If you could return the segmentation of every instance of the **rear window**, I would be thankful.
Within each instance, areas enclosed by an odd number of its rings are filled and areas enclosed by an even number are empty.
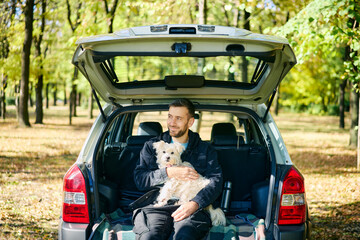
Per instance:
[[[237,134],[245,137],[245,125],[243,120],[239,119],[235,115],[231,113],[215,112],[196,112],[195,122],[191,128],[191,130],[200,134],[202,140],[209,141],[211,140],[211,132],[212,128],[215,123],[232,123],[236,129]],[[139,124],[143,122],[154,121],[155,118],[162,126],[164,132],[167,131],[167,119],[168,111],[163,111],[159,112],[155,111],[153,112],[141,112],[136,115],[132,132],[132,135],[139,135]]]
[[[143,81],[155,83],[158,80],[163,81],[165,76],[178,75],[176,76],[193,75],[204,75],[205,81],[239,83],[251,86],[255,86],[258,81],[267,76],[270,71],[269,63],[253,57],[243,56],[226,56],[206,57],[202,58],[196,57],[165,57],[143,56],[118,56],[100,63],[100,66],[110,80],[115,86],[120,88],[130,83],[136,83],[136,85]]]

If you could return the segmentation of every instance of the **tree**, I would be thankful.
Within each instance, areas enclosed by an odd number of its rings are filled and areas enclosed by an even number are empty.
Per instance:
[[[360,151],[358,130],[359,124],[359,98],[358,93],[359,89],[360,77],[359,71],[360,67],[360,59],[358,53],[360,50],[360,33],[359,29],[360,15],[360,6],[356,1],[348,0],[320,0],[312,2],[296,16],[289,21],[279,32],[292,39],[292,44],[300,57],[300,63],[306,62],[310,59],[315,58],[318,53],[318,49],[330,51],[340,52],[340,49],[346,49],[345,58],[339,72],[336,76],[337,80],[336,85],[342,92],[342,85],[345,79],[352,83],[353,89],[351,94],[352,122],[350,132],[350,145],[354,146],[358,145],[358,155]],[[335,63],[333,58],[326,58],[321,59],[328,64]],[[358,169],[360,166],[360,155],[358,157]]]
[[[30,61],[30,55],[32,39],[33,25],[33,18],[34,0],[26,0],[25,5],[24,11],[25,25],[25,36],[23,44],[23,48],[21,58],[21,72],[20,93],[20,97],[18,115],[19,126],[30,126],[28,108],[29,86]]]
[[[0,115],[4,120],[6,115],[6,96],[5,92],[7,85],[8,76],[4,67],[4,62],[8,58],[10,50],[10,42],[8,38],[9,33],[8,32],[8,27],[13,25],[13,18],[15,14],[16,10],[16,0],[12,0],[10,3],[2,2],[1,1],[0,10],[3,13],[0,16],[0,27],[2,30],[0,33],[0,67],[1,71],[0,92]]]
[[[104,8],[106,13],[106,21],[108,25],[108,33],[113,33],[113,24],[115,17],[115,13],[117,8],[118,2],[118,0],[114,0],[112,5],[111,8],[108,4],[108,0],[103,0],[104,4]]]
[[[70,96],[69,101],[69,123],[71,126],[72,122],[72,116],[76,116],[76,100],[77,86],[75,82],[78,77],[78,69],[74,67],[74,73],[73,73]],[[81,23],[81,14],[80,16],[82,6],[82,2],[80,0],[77,4],[76,9],[76,14],[75,21],[72,20],[72,13],[71,6],[69,0],[66,0],[67,10],[67,19],[73,34],[73,36],[76,30],[80,25]]]
[[[33,41],[34,39],[35,51],[35,59],[37,59],[39,63],[38,66],[39,66],[39,70],[37,78],[37,82],[35,86],[36,98],[36,118],[35,123],[40,124],[44,123],[43,122],[43,98],[42,94],[43,86],[43,80],[44,76],[43,71],[43,60],[44,56],[42,53],[41,46],[43,38],[45,26],[45,16],[47,3],[46,0],[42,0],[40,1],[41,5],[42,6],[38,7],[41,21],[39,24],[40,24],[40,31],[38,36],[34,36]]]

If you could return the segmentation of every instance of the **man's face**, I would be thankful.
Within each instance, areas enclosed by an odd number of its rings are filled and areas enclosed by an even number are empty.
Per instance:
[[[194,118],[190,117],[188,110],[186,107],[173,107],[173,106],[169,108],[167,124],[169,130],[170,136],[177,138],[179,138],[183,136],[188,133],[188,130],[192,125],[194,121]]]

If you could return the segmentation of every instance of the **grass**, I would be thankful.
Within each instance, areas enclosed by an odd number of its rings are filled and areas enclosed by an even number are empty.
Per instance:
[[[56,239],[61,206],[62,192],[62,179],[66,171],[75,161],[93,121],[87,118],[85,110],[79,109],[79,117],[73,118],[73,126],[68,126],[67,108],[58,106],[45,110],[44,125],[38,125],[32,124],[31,128],[18,128],[14,109],[9,109],[9,115],[5,121],[0,119],[0,239]],[[313,239],[360,239],[360,174],[356,169],[356,150],[348,147],[349,129],[338,130],[338,117],[316,116],[300,114],[289,114],[283,113],[275,118],[284,139],[292,160],[303,174],[306,181],[306,192],[313,221],[313,228],[312,235]],[[31,114],[31,123],[35,117]]]

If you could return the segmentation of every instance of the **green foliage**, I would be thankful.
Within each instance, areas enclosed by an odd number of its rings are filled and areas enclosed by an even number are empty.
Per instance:
[[[360,81],[360,74],[355,70],[360,68],[360,59],[357,53],[360,49],[359,31],[349,19],[360,21],[358,4],[352,0],[325,0],[309,1],[275,0],[271,1],[221,0],[207,0],[206,11],[206,24],[225,25],[242,27],[248,22],[244,17],[245,11],[249,14],[250,30],[254,32],[267,33],[285,36],[294,48],[299,63],[284,80],[281,86],[281,102],[284,106],[296,109],[306,109],[319,105],[324,113],[330,111],[328,105],[337,105],[338,99],[337,87],[343,79],[350,79],[356,83]],[[73,29],[69,25],[67,0],[51,1],[47,0],[46,23],[42,46],[43,52],[41,57],[36,57],[32,48],[31,83],[35,84],[40,73],[44,74],[44,83],[56,84],[58,91],[66,90],[69,94],[73,79],[74,68],[70,62],[76,46],[75,42],[79,37],[100,34],[107,34],[111,16],[106,14],[104,2],[91,0],[69,1],[70,12],[69,14]],[[199,10],[199,1],[195,0],[162,1],[156,0],[134,0],[132,1],[120,1],[115,12],[113,26],[114,31],[124,28],[144,25],[178,23],[198,23],[200,15]],[[7,94],[13,95],[15,86],[19,81],[21,64],[20,60],[24,28],[21,4],[17,4],[16,14],[9,23],[2,25],[1,38],[5,37],[9,43],[10,54],[6,59],[0,57],[0,73],[8,75],[8,85]],[[230,59],[226,62],[222,62],[215,66],[205,63],[203,71],[210,72],[214,69],[224,68],[231,74],[237,74],[237,68],[241,63]],[[34,10],[34,37],[38,37],[40,33],[41,1],[37,1],[37,6]],[[89,87],[87,81],[80,75],[75,81],[83,95],[87,96]],[[350,59],[344,59],[346,45],[350,46],[352,51]],[[157,68],[161,70],[161,63],[149,62],[147,68]],[[124,72],[126,68],[126,62],[116,62],[117,69],[122,67]],[[0,3],[0,9],[5,9],[6,4],[10,4],[10,0]],[[147,76],[147,69],[142,69],[142,75]],[[110,8],[114,1],[108,1]],[[128,75],[129,80],[136,77]]]
[[[273,29],[276,33],[288,38],[295,51],[299,63],[288,77],[283,83],[282,88],[284,94],[291,97],[283,101],[286,106],[293,105],[304,104],[310,108],[314,105],[320,104],[323,107],[321,112],[334,111],[328,110],[327,106],[337,104],[338,100],[337,88],[344,79],[348,79],[356,84],[360,81],[360,76],[359,72],[360,66],[359,56],[355,53],[359,50],[360,35],[359,28],[354,26],[354,20],[359,21],[360,17],[359,6],[356,1],[348,0],[318,0],[313,1],[302,10],[294,17],[287,22],[284,26]],[[350,59],[345,59],[345,46],[349,46],[351,50]],[[299,84],[294,88],[294,81]]]

